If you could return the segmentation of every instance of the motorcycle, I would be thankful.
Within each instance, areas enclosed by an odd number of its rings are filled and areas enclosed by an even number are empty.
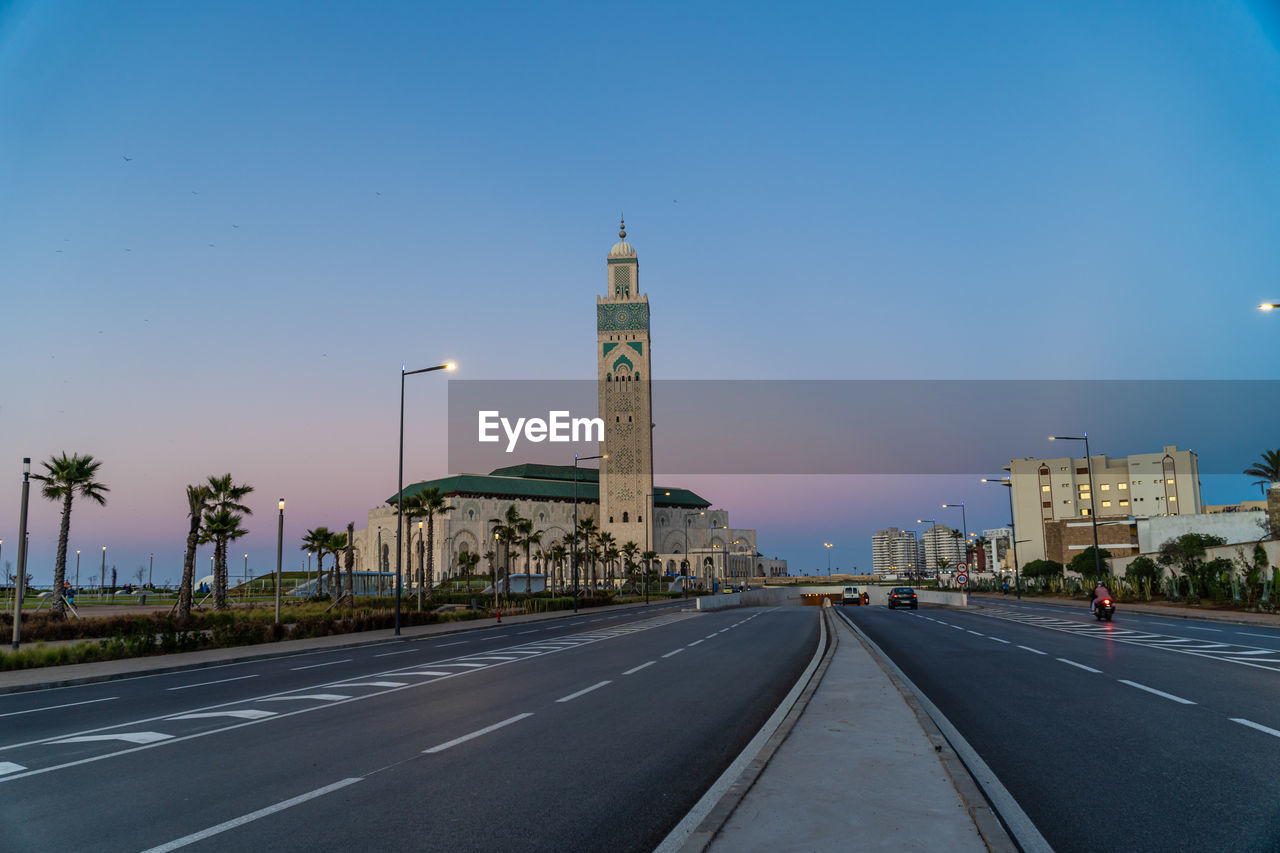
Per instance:
[[[1111,622],[1114,615],[1115,609],[1112,599],[1108,598],[1102,598],[1095,603],[1094,608],[1094,615],[1097,620]]]

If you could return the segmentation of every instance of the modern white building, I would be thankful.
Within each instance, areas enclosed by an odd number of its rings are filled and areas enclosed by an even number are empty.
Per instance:
[[[1118,460],[1099,453],[1091,457],[1027,458],[1012,460],[1007,467],[1013,488],[1014,524],[1019,540],[1017,551],[1019,565],[1046,557],[1066,562],[1064,548],[1084,547],[1079,545],[1061,546],[1050,555],[1046,527],[1054,522],[1087,519],[1095,513],[1100,529],[1107,526],[1103,519],[1118,521],[1131,517],[1199,514],[1201,503],[1198,457],[1194,452],[1167,445],[1160,452],[1133,454]],[[1137,549],[1118,542],[1103,545],[1120,557]]]
[[[925,570],[937,570],[940,560],[946,559],[947,571],[952,571],[964,558],[964,546],[962,533],[945,525],[936,524],[925,531],[922,537],[925,554]]]
[[[982,530],[982,535],[986,542],[984,547],[986,558],[986,568],[990,571],[996,571],[1002,568],[1006,559],[1011,560],[1008,568],[1012,570],[1011,556],[1008,554],[1013,537],[1010,528],[1006,527]]]
[[[873,536],[873,573],[879,575],[922,570],[924,566],[919,557],[919,542],[914,530],[903,530],[893,527],[875,532]]]

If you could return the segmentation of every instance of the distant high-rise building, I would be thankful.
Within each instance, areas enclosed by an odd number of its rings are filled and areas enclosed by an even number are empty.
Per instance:
[[[940,560],[946,559],[947,571],[953,571],[959,562],[963,562],[963,537],[960,531],[938,524],[925,531],[922,537],[925,554],[925,568],[932,570],[938,569]]]
[[[999,571],[1002,567],[1012,540],[1012,531],[1007,527],[982,530],[982,536],[987,541],[983,549],[985,553],[985,567],[979,567],[989,571]]]
[[[918,556],[918,543],[915,531],[891,527],[876,532],[873,537],[873,572],[878,575],[919,571],[921,567]]]

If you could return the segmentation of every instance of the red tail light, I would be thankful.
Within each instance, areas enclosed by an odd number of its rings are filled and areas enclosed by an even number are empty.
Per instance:
[[[1103,606],[1110,606],[1111,604],[1111,600],[1109,599],[1104,599],[1103,602]]]

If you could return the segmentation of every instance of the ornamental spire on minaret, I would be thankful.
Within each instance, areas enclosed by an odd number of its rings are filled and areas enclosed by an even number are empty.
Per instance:
[[[620,228],[619,235],[620,239],[625,240],[626,236],[625,225],[625,219],[623,215],[620,219]]]

